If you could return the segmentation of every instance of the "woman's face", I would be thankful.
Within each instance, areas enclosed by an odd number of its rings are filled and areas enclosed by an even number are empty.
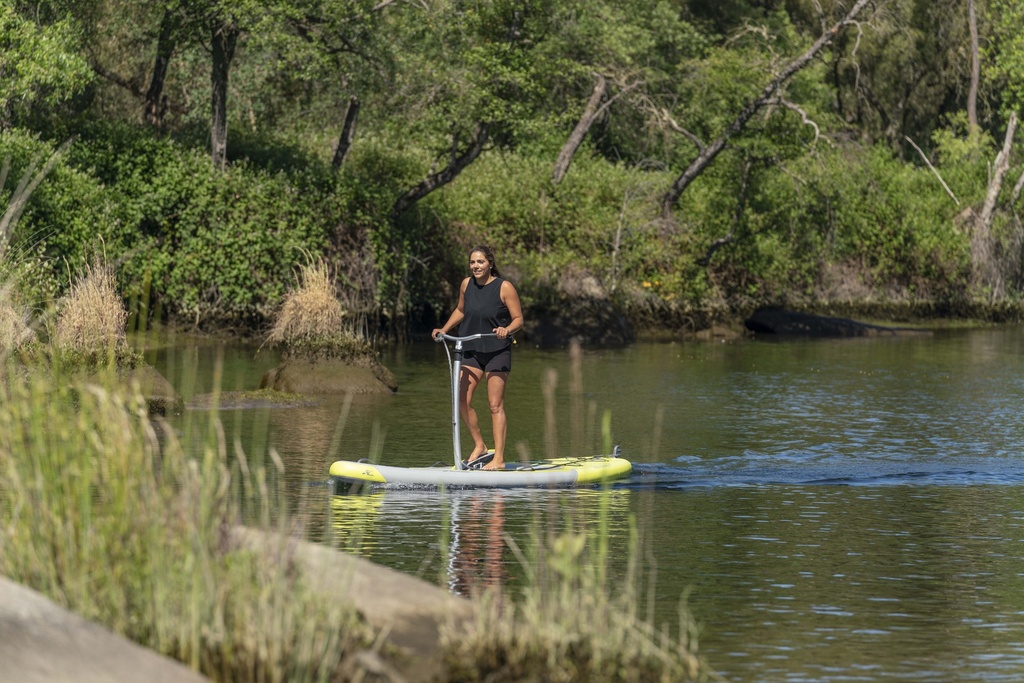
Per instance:
[[[490,265],[486,256],[483,252],[475,251],[470,254],[469,261],[469,268],[474,278],[481,278],[490,275]]]

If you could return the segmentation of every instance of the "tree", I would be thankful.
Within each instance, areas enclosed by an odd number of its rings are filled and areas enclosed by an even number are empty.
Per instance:
[[[161,20],[149,86],[145,94],[144,117],[146,123],[156,128],[162,127],[164,115],[167,109],[167,99],[163,92],[171,59],[177,46],[180,30],[180,22],[174,10],[169,7],[165,9]]]
[[[227,108],[228,86],[231,63],[234,58],[238,41],[242,32],[238,19],[233,14],[211,15],[209,22],[211,53],[211,136],[210,140],[212,160],[215,167],[222,168],[226,165],[228,132],[227,121]]]
[[[1013,111],[1024,113],[1024,33],[1019,29],[1024,23],[1024,4],[1014,0],[990,0],[989,4],[991,32],[985,54],[984,72],[986,84],[997,93],[1004,116]]]
[[[836,104],[843,119],[858,128],[872,140],[881,140],[902,151],[906,137],[920,141],[928,140],[934,130],[942,125],[943,118],[964,110],[970,85],[970,47],[970,30],[963,0],[895,0],[876,6],[869,31],[841,33],[833,43],[831,60],[832,72],[831,82],[835,90]]]
[[[548,23],[548,1],[533,1],[498,0],[471,6],[455,1],[439,2],[405,17],[399,87],[393,92],[392,107],[407,110],[412,129],[423,135],[438,154],[434,165],[444,164],[440,171],[433,171],[396,199],[389,214],[393,223],[426,196],[458,177],[490,143],[512,147],[531,121],[531,115],[538,97],[538,84],[531,52]]]
[[[975,0],[967,0],[968,18],[970,38],[970,81],[967,102],[967,110],[969,125],[972,131],[976,131],[978,124],[977,104],[980,76],[980,55],[979,38],[975,4]]]
[[[596,119],[607,107],[601,104],[605,97],[608,89],[607,80],[602,74],[596,74],[593,92],[588,100],[576,125],[560,151],[552,172],[552,183],[557,185],[566,174],[572,159]]]
[[[770,80],[758,96],[746,104],[740,112],[719,136],[710,144],[703,148],[684,171],[677,178],[662,199],[662,216],[667,218],[685,190],[721,152],[730,138],[740,132],[757,111],[768,104],[787,80],[810,63],[825,46],[829,44],[844,27],[852,23],[861,11],[869,4],[870,0],[858,0],[847,14],[819,37],[805,52],[792,61]]]
[[[12,126],[16,114],[26,111],[38,103],[52,106],[68,99],[86,87],[92,79],[92,74],[86,62],[79,54],[77,27],[71,19],[63,19],[42,25],[18,13],[10,0],[0,0],[0,128],[6,129]]]
[[[559,184],[588,135],[596,152],[616,162],[633,162],[666,157],[663,111],[679,98],[678,78],[681,66],[706,53],[710,40],[690,23],[675,4],[659,0],[625,0],[614,2],[565,0],[555,4],[545,38],[535,51],[545,95],[538,104],[537,119],[563,136],[552,171],[552,184]]]

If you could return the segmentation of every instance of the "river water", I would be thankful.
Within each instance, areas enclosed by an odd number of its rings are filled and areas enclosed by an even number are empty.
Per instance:
[[[310,537],[464,593],[479,585],[500,583],[513,588],[536,559],[538,531],[602,532],[608,543],[611,582],[628,581],[630,558],[640,558],[639,570],[630,584],[642,613],[674,630],[682,596],[700,629],[700,649],[713,668],[730,681],[1024,680],[1024,327],[998,327],[895,338],[640,344],[623,349],[585,351],[575,364],[567,353],[517,345],[507,399],[511,457],[603,452],[602,422],[636,468],[631,476],[607,490],[454,491],[390,490],[362,496],[334,495],[325,481],[332,460],[370,457],[392,465],[424,465],[451,459],[448,359],[442,347],[429,341],[386,351],[382,359],[401,382],[397,395],[325,400],[313,407],[221,410],[226,433],[252,454],[272,449],[283,465],[282,486],[287,504],[309,518]],[[188,399],[219,382],[225,390],[253,388],[276,357],[252,348],[186,344],[148,355]]]

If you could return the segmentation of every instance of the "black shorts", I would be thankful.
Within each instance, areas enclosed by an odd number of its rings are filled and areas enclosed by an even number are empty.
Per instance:
[[[510,372],[511,368],[511,345],[503,349],[493,352],[484,352],[467,350],[464,355],[463,365],[476,368],[488,372]]]

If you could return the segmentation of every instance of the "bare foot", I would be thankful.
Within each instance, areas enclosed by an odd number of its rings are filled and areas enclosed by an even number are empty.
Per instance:
[[[505,464],[503,460],[499,460],[496,458],[494,458],[481,469],[488,470],[501,470],[505,469]]]
[[[482,446],[478,446],[474,448],[466,462],[471,463],[482,455],[486,454],[488,451],[487,447],[484,445]]]

